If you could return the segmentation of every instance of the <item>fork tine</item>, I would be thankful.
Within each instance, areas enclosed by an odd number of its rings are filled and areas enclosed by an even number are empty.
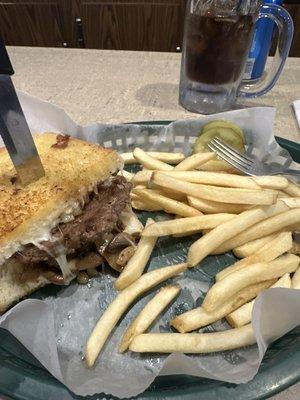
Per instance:
[[[238,160],[231,158],[231,156],[226,155],[223,151],[216,148],[213,144],[209,143],[208,146],[211,150],[215,152],[219,157],[234,167],[243,172],[246,174],[250,173],[249,172],[249,167],[247,166],[242,165]]]
[[[224,149],[225,149],[232,154],[239,158],[244,160],[245,162],[247,161],[251,163],[254,163],[254,160],[250,157],[244,154],[242,154],[232,147],[217,137],[216,137],[211,140],[215,143],[218,143]]]
[[[214,137],[211,142],[220,149],[224,150],[226,153],[226,154],[230,155],[236,159],[237,159],[247,165],[252,165],[254,162],[255,161],[251,158],[240,153],[232,147],[228,145],[217,137]]]
[[[218,150],[229,157],[237,162],[241,165],[242,165],[246,168],[250,168],[252,164],[251,164],[246,160],[245,160],[241,157],[236,156],[236,155],[231,153],[226,147],[227,146],[221,146],[218,142],[214,141],[212,141],[208,144],[211,145],[212,145]]]

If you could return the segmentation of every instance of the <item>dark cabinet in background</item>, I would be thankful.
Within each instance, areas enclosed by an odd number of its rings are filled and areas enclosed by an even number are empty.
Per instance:
[[[82,19],[86,47],[93,48],[129,50],[170,51],[174,51],[181,45],[183,28],[184,2],[180,0],[169,1],[153,1],[135,2],[127,1],[109,2],[102,1],[96,2],[82,1],[80,8],[80,15]]]
[[[0,0],[0,32],[7,45],[45,46],[52,47],[80,47],[106,49],[160,51],[180,51],[182,42],[183,26],[186,0],[16,0],[4,1]],[[292,16],[295,24],[295,34],[290,56],[300,56],[300,0],[287,0],[284,4]]]
[[[58,47],[64,46],[65,42],[72,43],[72,26],[73,22],[69,16],[69,12],[72,0],[68,1],[56,0],[33,0],[29,1],[11,0],[9,1],[0,1],[0,32],[6,44],[17,45],[35,46]]]
[[[6,44],[11,45],[43,46],[50,47],[82,47],[82,43],[88,48],[131,50],[167,51],[179,51],[181,46],[185,5],[185,0],[57,0],[14,0],[9,2],[0,0],[0,32]]]
[[[295,57],[300,57],[300,0],[295,0],[290,3],[288,2],[285,3],[285,7],[293,18],[294,26],[294,36],[291,48],[290,53],[289,55]]]

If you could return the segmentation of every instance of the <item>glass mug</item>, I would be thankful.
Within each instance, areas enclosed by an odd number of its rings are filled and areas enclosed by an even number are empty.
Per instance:
[[[198,113],[209,114],[228,110],[232,108],[238,96],[245,97],[254,97],[263,95],[273,88],[282,70],[289,51],[293,35],[293,23],[288,11],[277,5],[262,5],[262,1],[254,0],[189,0],[187,4],[182,56],[179,95],[179,104],[190,111]],[[273,20],[279,32],[276,52],[269,72],[263,74],[262,78],[254,83],[242,81],[245,65],[251,44],[256,20],[266,18]]]

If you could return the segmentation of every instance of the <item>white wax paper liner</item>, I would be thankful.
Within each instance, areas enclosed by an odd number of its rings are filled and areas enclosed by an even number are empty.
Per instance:
[[[19,303],[0,318],[0,327],[7,329],[37,358],[48,371],[75,393],[81,395],[91,395],[95,393],[105,393],[123,398],[134,396],[144,391],[158,375],[185,374],[235,383],[246,383],[255,376],[268,345],[270,343],[300,324],[300,291],[291,289],[269,289],[258,296],[253,311],[253,327],[258,345],[235,351],[196,356],[175,353],[169,356],[143,355],[132,353],[118,354],[116,349],[122,333],[131,320],[154,294],[158,288],[145,296],[132,307],[117,327],[108,341],[94,369],[90,370],[86,369],[83,359],[83,346],[87,337],[95,323],[103,311],[116,295],[113,285],[114,278],[104,274],[84,286],[73,285],[60,289],[56,295],[44,295],[43,300],[28,299]],[[247,142],[252,152],[270,161],[286,165],[292,164],[288,154],[276,144],[272,132],[275,109],[264,107],[232,111],[215,116],[201,117],[197,120],[179,121],[168,126],[157,127],[132,125],[115,125],[95,124],[85,127],[78,126],[60,109],[52,105],[29,96],[23,93],[18,93],[32,132],[50,131],[67,133],[94,142],[105,143],[124,150],[132,148],[138,145],[147,149],[172,150],[179,148],[188,152],[203,123],[216,118],[228,119],[237,123],[245,130]],[[194,307],[200,302],[219,266],[220,258],[211,255],[198,267],[175,279],[182,286],[182,292],[176,301],[150,330],[164,332],[169,330],[168,323],[172,316]],[[171,249],[167,240],[163,238],[158,242],[158,246],[150,262],[149,269],[168,264],[178,263],[185,260],[186,250],[181,241],[174,242]],[[205,331],[228,329],[226,322],[219,321]],[[227,265],[233,262],[233,255],[224,256]]]

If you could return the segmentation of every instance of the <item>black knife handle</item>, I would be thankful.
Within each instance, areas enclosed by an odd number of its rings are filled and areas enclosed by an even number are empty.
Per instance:
[[[5,45],[2,39],[0,37],[0,74],[11,75],[15,74],[9,58]]]

